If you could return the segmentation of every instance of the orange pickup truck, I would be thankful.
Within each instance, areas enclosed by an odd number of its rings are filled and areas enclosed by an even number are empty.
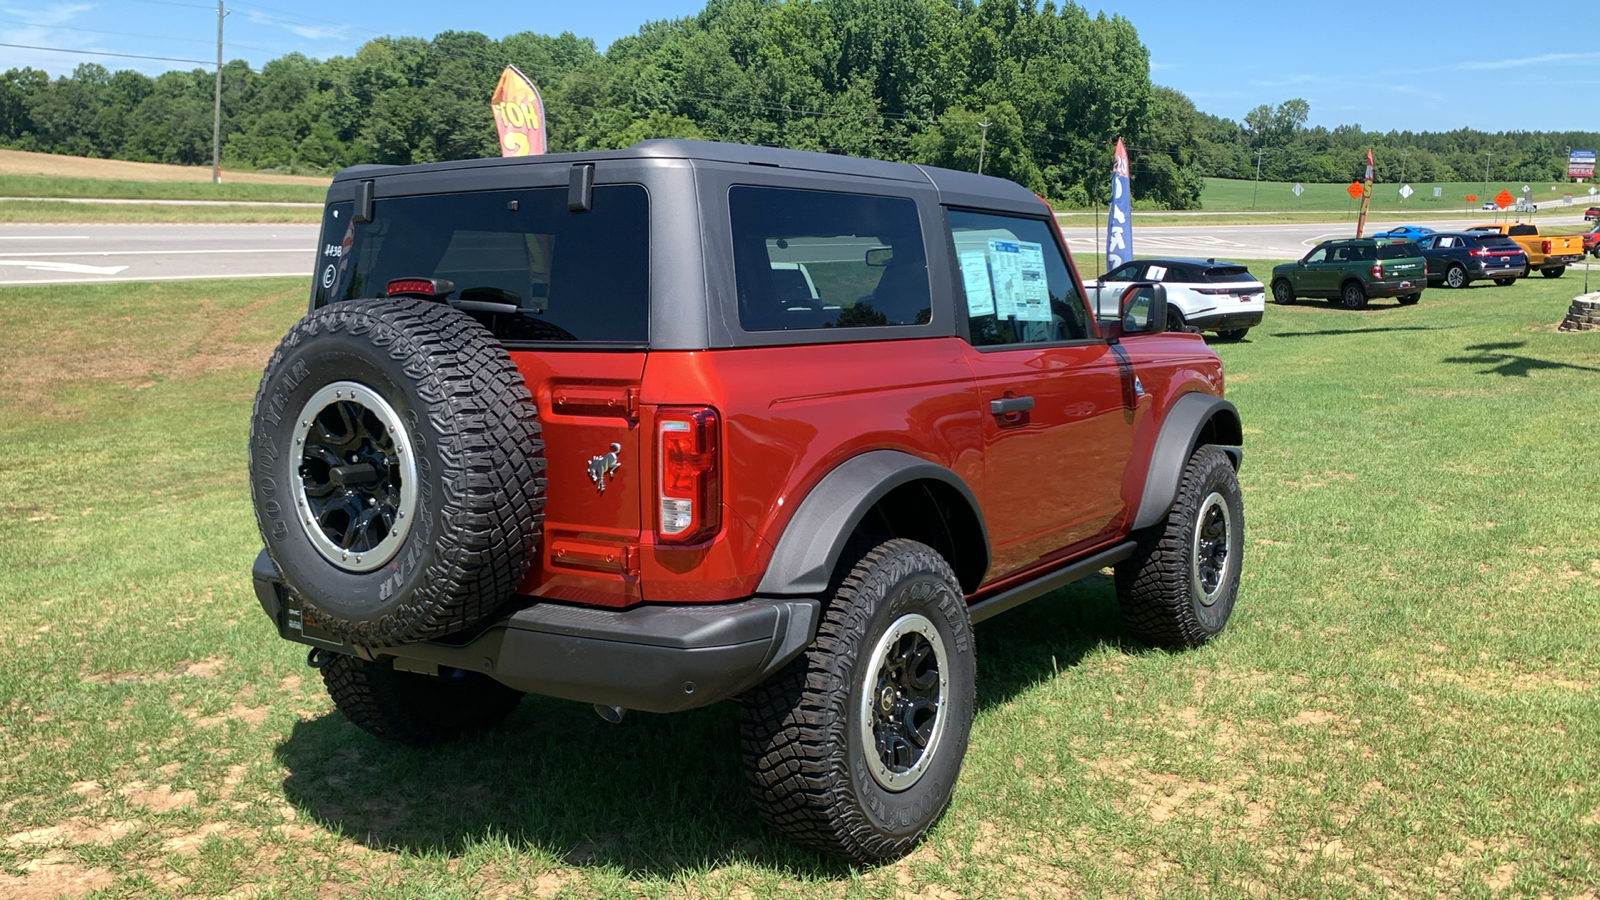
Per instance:
[[[1524,278],[1536,269],[1546,278],[1559,278],[1568,266],[1584,259],[1582,236],[1574,234],[1567,235],[1541,234],[1537,226],[1526,223],[1498,223],[1476,225],[1465,230],[1472,232],[1485,232],[1506,235],[1523,248],[1528,258],[1528,270],[1523,273]]]

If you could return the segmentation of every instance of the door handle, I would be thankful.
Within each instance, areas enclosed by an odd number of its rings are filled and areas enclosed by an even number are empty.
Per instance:
[[[991,400],[990,405],[991,413],[998,416],[1026,412],[1032,410],[1035,405],[1035,399],[1029,395],[1020,397],[1009,397]]]

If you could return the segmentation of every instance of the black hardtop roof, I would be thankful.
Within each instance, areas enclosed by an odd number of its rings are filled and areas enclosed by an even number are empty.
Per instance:
[[[341,170],[333,179],[334,184],[395,175],[525,165],[556,165],[613,160],[677,159],[763,166],[933,185],[947,202],[958,205],[992,206],[997,199],[1010,208],[1022,203],[1033,210],[1044,204],[1034,193],[1007,179],[936,167],[790,149],[683,139],[651,139],[617,150],[589,151],[506,158],[481,158],[408,165],[358,165]]]
[[[1172,263],[1214,268],[1219,267],[1237,267],[1246,268],[1243,264],[1233,261],[1213,258],[1153,257],[1139,259],[1138,262],[1155,263]]]

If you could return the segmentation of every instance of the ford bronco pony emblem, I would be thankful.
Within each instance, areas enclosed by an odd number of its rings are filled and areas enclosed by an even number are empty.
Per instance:
[[[597,487],[597,491],[601,493],[605,490],[607,476],[613,477],[620,464],[619,455],[621,448],[620,444],[613,442],[610,446],[609,451],[603,455],[592,457],[588,464],[588,476]]]

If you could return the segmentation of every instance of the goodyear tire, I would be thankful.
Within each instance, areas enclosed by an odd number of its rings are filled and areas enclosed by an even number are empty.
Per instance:
[[[1202,445],[1189,460],[1182,475],[1177,498],[1164,520],[1136,535],[1135,553],[1114,568],[1115,586],[1124,622],[1135,635],[1156,645],[1174,649],[1194,648],[1205,644],[1223,630],[1234,608],[1241,572],[1244,522],[1242,496],[1235,472],[1227,456],[1214,445]]]
[[[540,427],[528,390],[507,353],[484,327],[448,306],[419,299],[344,301],[313,311],[291,328],[267,364],[252,412],[249,453],[252,498],[266,549],[309,618],[354,646],[380,647],[422,640],[470,627],[506,604],[536,553],[544,501],[544,461]]]
[[[975,704],[975,664],[971,625],[961,588],[947,562],[926,544],[894,538],[870,548],[858,543],[847,553],[813,645],[795,661],[741,698],[741,743],[748,782],[762,818],[798,844],[869,865],[902,856],[933,825],[948,804],[966,750]]]

